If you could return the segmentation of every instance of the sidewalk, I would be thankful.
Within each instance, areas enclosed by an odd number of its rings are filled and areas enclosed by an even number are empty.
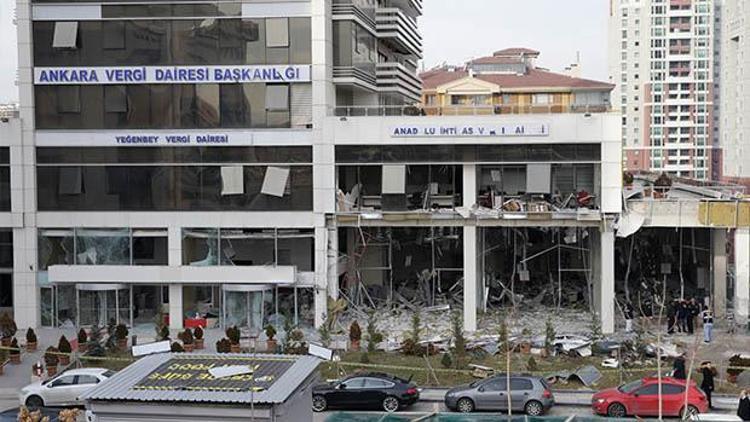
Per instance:
[[[553,390],[556,404],[566,406],[589,406],[593,395],[596,391],[588,390]],[[719,410],[723,410],[736,411],[738,403],[737,397],[726,395],[713,395],[712,399],[714,407]],[[443,402],[444,396],[448,389],[446,388],[424,388],[420,394],[420,401],[433,402]]]

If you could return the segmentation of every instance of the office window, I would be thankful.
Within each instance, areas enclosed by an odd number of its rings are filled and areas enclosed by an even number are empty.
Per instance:
[[[54,27],[53,48],[76,48],[78,39],[78,22],[56,22]]]
[[[62,167],[59,172],[58,187],[58,193],[61,195],[80,195],[83,191],[83,181],[81,169],[80,167]]]
[[[266,88],[266,110],[279,110],[283,111],[289,109],[289,85],[268,85]]]
[[[102,48],[106,50],[114,50],[125,49],[125,21],[102,21],[102,31],[101,35],[102,39]]]
[[[289,47],[289,18],[270,18],[266,20],[266,47]]]
[[[58,86],[57,105],[57,111],[60,113],[81,113],[80,90],[79,86]]]
[[[104,87],[105,101],[105,112],[122,113],[127,112],[127,103],[126,86],[109,85]]]
[[[218,127],[220,123],[220,90],[218,84],[199,84],[195,86],[195,106],[197,122],[197,127]]]

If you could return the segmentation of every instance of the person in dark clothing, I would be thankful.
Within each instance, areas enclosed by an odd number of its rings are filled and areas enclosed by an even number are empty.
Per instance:
[[[738,408],[737,412],[737,416],[741,418],[744,421],[750,421],[750,398],[748,390],[743,390],[740,395]]]
[[[685,360],[684,355],[680,355],[674,360],[673,365],[673,372],[672,377],[674,378],[683,380],[686,379]]]
[[[698,305],[693,297],[687,304],[687,328],[690,335],[694,334],[695,323],[695,319],[699,312]]]
[[[627,302],[624,307],[624,315],[626,326],[626,332],[629,332],[628,333],[633,331],[633,327],[632,325],[635,311],[633,306],[631,302]]]
[[[711,396],[714,389],[714,377],[716,374],[716,369],[712,366],[710,362],[703,362],[700,368],[700,373],[703,375],[703,379],[701,383],[700,387],[706,395],[708,403],[709,409],[713,409]]]
[[[667,305],[667,334],[672,335],[674,331],[676,320],[676,311],[675,301]]]
[[[687,330],[687,326],[686,322],[687,316],[687,310],[685,301],[680,300],[682,301],[676,302],[677,312],[676,310],[677,322],[677,331],[680,333],[685,333]]]

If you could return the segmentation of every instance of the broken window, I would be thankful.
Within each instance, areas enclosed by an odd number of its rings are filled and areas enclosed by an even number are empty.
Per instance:
[[[240,195],[245,193],[244,186],[244,172],[242,166],[221,166],[222,190],[222,195]]]
[[[55,22],[53,41],[53,48],[76,48],[78,39],[78,22]]]
[[[168,265],[168,237],[167,230],[163,229],[132,229],[132,265]]]
[[[218,229],[183,229],[183,265],[198,266],[213,266],[218,265],[219,261]]]
[[[275,265],[275,231],[272,229],[221,229],[221,265],[250,266],[271,266]]]
[[[129,229],[76,229],[76,265],[129,265],[131,253],[130,250],[130,234]]]
[[[283,197],[286,192],[287,185],[289,178],[290,168],[272,167],[267,167],[261,191],[262,194],[279,197]]]
[[[73,265],[74,261],[74,241],[73,230],[69,229],[41,229],[39,235],[38,242],[38,266],[40,271],[46,271],[50,265]]]

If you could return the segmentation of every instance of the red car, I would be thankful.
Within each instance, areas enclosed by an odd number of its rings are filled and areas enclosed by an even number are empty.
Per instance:
[[[638,416],[658,416],[659,412],[658,378],[647,378],[622,385],[616,388],[607,389],[594,394],[592,401],[592,409],[595,414],[613,417]],[[686,381],[668,377],[662,377],[662,415],[680,417],[687,411],[687,415],[707,412],[708,404],[705,394],[696,385],[692,380],[688,389],[687,406],[685,406],[685,395]]]

